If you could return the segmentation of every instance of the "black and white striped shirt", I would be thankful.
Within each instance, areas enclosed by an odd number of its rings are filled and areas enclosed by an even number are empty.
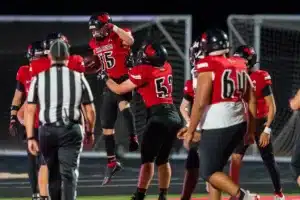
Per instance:
[[[57,66],[53,65],[49,70],[40,73],[32,79],[30,87],[27,98],[28,103],[38,104],[40,109],[39,114],[39,119],[40,123],[45,124],[50,124],[58,122],[66,124],[70,121],[79,121],[81,116],[80,109],[81,104],[89,104],[93,103],[93,95],[89,85],[83,74],[72,70],[65,66]]]

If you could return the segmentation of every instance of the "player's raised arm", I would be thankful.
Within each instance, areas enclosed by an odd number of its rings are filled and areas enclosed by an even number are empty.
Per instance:
[[[134,39],[132,35],[131,31],[127,30],[129,29],[124,29],[120,28],[113,24],[112,25],[112,29],[120,38],[123,42],[123,45],[130,46],[132,46],[134,42]]]

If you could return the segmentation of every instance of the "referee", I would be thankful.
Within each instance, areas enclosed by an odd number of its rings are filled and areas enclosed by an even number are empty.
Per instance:
[[[26,110],[25,116],[28,145],[29,151],[34,155],[41,153],[47,163],[49,170],[49,190],[51,199],[60,200],[62,196],[66,200],[76,200],[76,190],[78,177],[79,157],[82,150],[83,130],[80,124],[81,120],[81,112],[80,107],[82,104],[86,114],[86,124],[90,127],[90,131],[87,135],[87,139],[92,140],[95,121],[95,111],[93,103],[93,96],[90,87],[83,74],[70,70],[66,65],[68,64],[69,50],[67,44],[61,40],[57,40],[52,43],[50,50],[49,57],[51,61],[51,67],[46,71],[40,73],[32,79],[27,99],[28,104]],[[39,129],[39,147],[33,134],[34,116],[37,106],[40,108],[39,119],[41,125]],[[61,195],[61,181],[62,179],[63,190]],[[44,200],[50,199],[49,197],[40,197]]]

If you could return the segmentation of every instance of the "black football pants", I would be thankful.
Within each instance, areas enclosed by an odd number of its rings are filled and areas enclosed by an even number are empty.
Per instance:
[[[83,134],[82,129],[79,124],[71,124],[67,126],[57,126],[54,124],[52,125],[41,126],[39,129],[40,147],[40,151],[43,156],[46,163],[49,169],[49,190],[51,199],[60,200],[62,196],[64,200],[76,200],[76,194],[78,175],[79,161],[80,153],[82,149],[82,144]],[[63,194],[61,194],[61,186],[63,186]]]

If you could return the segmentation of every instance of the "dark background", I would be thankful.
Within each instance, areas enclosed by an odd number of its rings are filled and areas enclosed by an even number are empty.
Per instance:
[[[89,15],[94,12],[105,11],[115,15],[132,15],[137,14],[141,15],[146,14],[191,14],[193,17],[193,37],[195,37],[202,31],[210,27],[215,27],[227,29],[226,22],[227,16],[231,14],[295,14],[300,13],[300,9],[296,0],[274,1],[260,0],[215,0],[211,1],[207,0],[142,0],[95,0],[89,1],[75,0],[71,1],[63,0],[47,0],[49,1],[35,0],[2,0],[0,8],[0,14],[17,14],[48,15]]]
[[[297,1],[286,0],[283,4],[282,1],[260,1],[256,0],[248,1],[230,1],[218,0],[214,1],[190,0],[179,1],[161,0],[139,0],[127,1],[122,0],[72,1],[54,0],[50,1],[16,0],[3,0],[0,4],[0,15],[90,15],[96,12],[104,11],[108,12],[112,15],[174,15],[185,14],[192,15],[193,19],[193,38],[195,38],[208,28],[216,27],[227,30],[226,18],[231,14],[295,14],[300,13],[300,9]],[[0,112],[4,113],[0,117],[0,131],[1,129],[0,142],[1,148],[12,147],[9,145],[17,140],[8,137],[7,130],[9,119],[8,112],[15,85],[15,75],[18,68],[24,60],[20,52],[26,49],[26,45],[30,42],[29,38],[36,38],[53,31],[60,31],[70,38],[78,44],[86,44],[89,36],[87,23],[79,23],[75,33],[72,25],[63,23],[53,24],[39,22],[32,26],[30,24],[14,23],[0,24],[0,64],[2,69],[1,73],[3,74],[0,79],[0,89],[4,95],[1,100]],[[300,75],[300,71],[298,68],[300,61],[297,55],[300,51],[299,42],[293,42],[293,38],[298,38],[298,31],[294,31],[292,36],[281,29],[275,30],[267,26],[262,29],[262,37],[267,38],[276,39],[268,41],[268,49],[261,49],[261,56],[266,59],[262,60],[261,65],[269,71],[274,81],[275,95],[278,111],[277,118],[280,123],[277,123],[276,132],[277,135],[292,114],[288,108],[288,100],[294,92],[300,82],[298,78],[291,77],[291,74]],[[172,63],[174,70],[174,76],[176,80],[174,83],[175,96],[175,102],[178,106],[182,97],[182,90],[184,81],[182,75],[184,70],[182,61]],[[94,91],[97,91],[96,98],[99,104],[101,97],[101,87],[93,77],[89,78],[92,83]],[[136,36],[136,43],[139,44],[138,38],[143,40],[145,32],[139,32]],[[138,127],[141,134],[145,120],[138,120],[142,123]],[[276,52],[270,51],[275,41]],[[140,107],[134,107],[136,112],[142,110]],[[278,34],[278,39],[268,33]],[[143,119],[144,113],[140,111],[141,117],[139,118]],[[248,33],[253,34],[253,30],[250,28]],[[126,23],[120,23],[121,27],[127,25]],[[246,41],[253,45],[252,40]],[[241,45],[237,42],[234,46]],[[101,127],[97,128],[101,133]],[[282,47],[286,47],[282,52]]]

